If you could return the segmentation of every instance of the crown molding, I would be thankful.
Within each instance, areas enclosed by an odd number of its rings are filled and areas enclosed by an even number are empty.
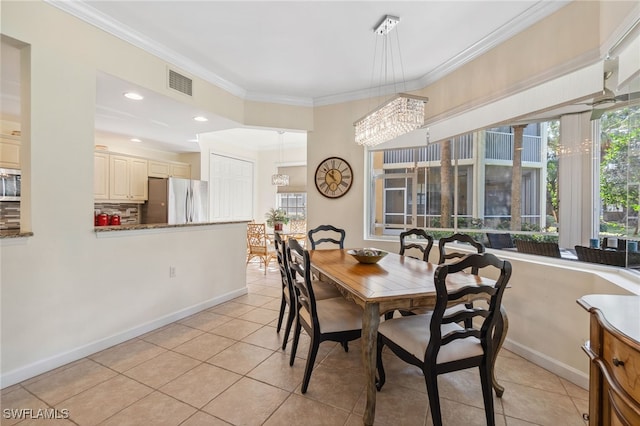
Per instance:
[[[45,2],[142,49],[195,76],[199,77],[245,100],[307,107],[322,106],[397,93],[397,89],[394,85],[358,90],[314,98],[300,97],[248,91],[244,88],[225,79],[187,58],[146,37],[134,30],[100,12],[83,1],[44,0]],[[404,91],[419,90],[438,80],[517,34],[544,17],[553,13],[571,2],[567,0],[543,1],[538,2],[499,29],[472,45],[420,78],[404,83]]]

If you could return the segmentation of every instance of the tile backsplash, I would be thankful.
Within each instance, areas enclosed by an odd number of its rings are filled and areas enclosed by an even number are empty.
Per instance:
[[[0,204],[0,230],[9,230],[20,229],[20,202],[10,201],[2,201]]]
[[[94,211],[96,214],[101,213],[105,213],[109,215],[118,214],[121,219],[121,225],[125,225],[140,224],[140,212],[141,204],[110,203],[94,203]]]

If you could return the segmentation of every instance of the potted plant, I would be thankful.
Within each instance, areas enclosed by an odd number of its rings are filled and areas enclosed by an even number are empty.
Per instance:
[[[284,209],[276,209],[272,208],[265,214],[267,225],[274,228],[274,231],[282,231],[282,225],[288,223],[289,219]]]

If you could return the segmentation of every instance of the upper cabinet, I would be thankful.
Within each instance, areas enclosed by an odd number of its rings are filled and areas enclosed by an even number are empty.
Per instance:
[[[175,177],[191,179],[191,165],[187,163],[154,160],[97,150],[94,154],[94,200],[102,202],[119,202],[142,203],[148,199],[148,177],[157,177],[162,178]]]
[[[4,135],[0,135],[0,168],[19,169],[21,168],[20,157],[20,138],[16,136]]]
[[[110,154],[109,181],[109,199],[123,201],[145,201],[147,198],[148,161],[146,159]]]
[[[94,199],[99,200],[109,200],[109,154],[97,152],[94,155]]]
[[[190,179],[191,177],[191,167],[189,163],[170,162],[153,160],[149,160],[148,171],[148,176],[162,178],[174,177]]]

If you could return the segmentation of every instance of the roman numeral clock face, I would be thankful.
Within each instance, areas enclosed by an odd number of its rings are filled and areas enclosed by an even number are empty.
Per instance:
[[[343,159],[336,157],[329,157],[320,163],[315,172],[315,185],[319,192],[326,197],[331,198],[338,198],[346,194],[352,185],[353,179],[353,174],[350,165]]]

